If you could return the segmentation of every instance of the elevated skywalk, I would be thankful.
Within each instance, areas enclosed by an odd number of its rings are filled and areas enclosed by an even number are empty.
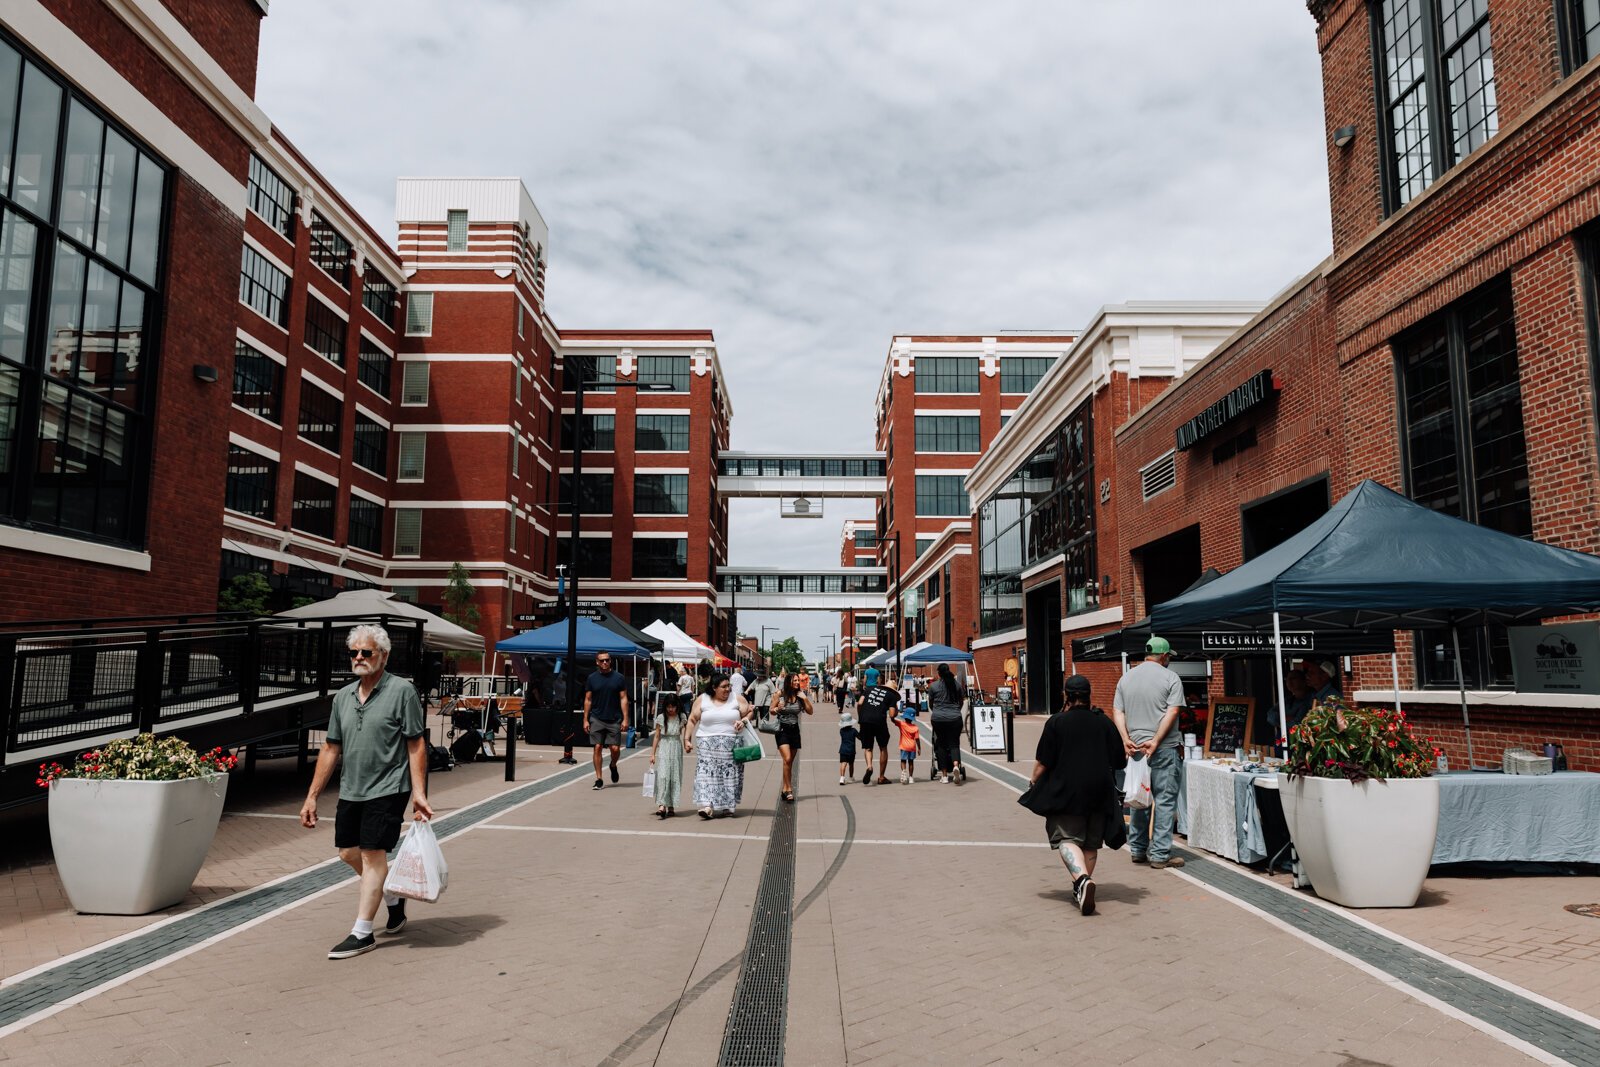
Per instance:
[[[823,498],[862,499],[882,496],[886,491],[886,460],[883,452],[836,453],[789,453],[724,451],[719,454],[718,491],[726,497],[767,498]]]
[[[885,607],[888,584],[887,568],[881,567],[791,569],[771,567],[722,567],[718,579],[719,598],[731,609],[771,610],[880,611]]]

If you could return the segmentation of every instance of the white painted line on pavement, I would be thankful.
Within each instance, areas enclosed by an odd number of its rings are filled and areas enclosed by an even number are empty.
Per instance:
[[[1375,978],[1386,985],[1448,1016],[1466,1024],[1494,1039],[1542,1063],[1560,1065],[1569,1062],[1443,1001],[1360,959],[1328,944],[1259,908],[1180,870],[1168,868],[1172,874],[1256,916],[1271,925]],[[1295,899],[1304,901],[1303,897],[1297,894]],[[1343,917],[1350,917],[1341,911]]]
[[[289,820],[298,822],[301,817],[297,814],[258,812],[224,812],[222,817],[244,817]]]
[[[1048,844],[1040,842],[990,841],[888,839],[869,839],[855,838],[850,841],[851,845],[925,846],[952,847],[1019,848],[1031,849],[1048,848]],[[845,843],[844,839],[826,838],[805,838],[796,840],[798,844],[840,845]]]
[[[723,834],[706,832],[678,831],[627,830],[619,829],[530,826],[491,823],[479,824],[475,829],[528,832],[565,833],[569,834],[690,838],[736,841],[767,841],[770,835],[742,834]]]

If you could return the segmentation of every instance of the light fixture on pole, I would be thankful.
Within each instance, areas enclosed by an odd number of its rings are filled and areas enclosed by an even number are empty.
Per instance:
[[[766,643],[766,634],[768,630],[775,630],[779,628],[772,626],[762,626],[760,629],[761,634],[760,639],[760,643],[762,647],[763,663],[764,670],[770,674],[771,670],[771,663],[770,648]]]

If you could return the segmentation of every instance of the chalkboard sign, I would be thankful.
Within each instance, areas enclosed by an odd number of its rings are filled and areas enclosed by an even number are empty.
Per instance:
[[[1237,748],[1249,748],[1254,716],[1254,699],[1245,697],[1225,697],[1212,703],[1205,742],[1206,754],[1232,756]]]

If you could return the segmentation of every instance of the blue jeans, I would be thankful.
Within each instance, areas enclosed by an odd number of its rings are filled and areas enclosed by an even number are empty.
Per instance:
[[[1133,856],[1147,856],[1151,862],[1165,862],[1171,850],[1182,769],[1179,751],[1176,747],[1164,746],[1148,757],[1150,766],[1153,807],[1148,810],[1133,810],[1128,828],[1128,846]]]

